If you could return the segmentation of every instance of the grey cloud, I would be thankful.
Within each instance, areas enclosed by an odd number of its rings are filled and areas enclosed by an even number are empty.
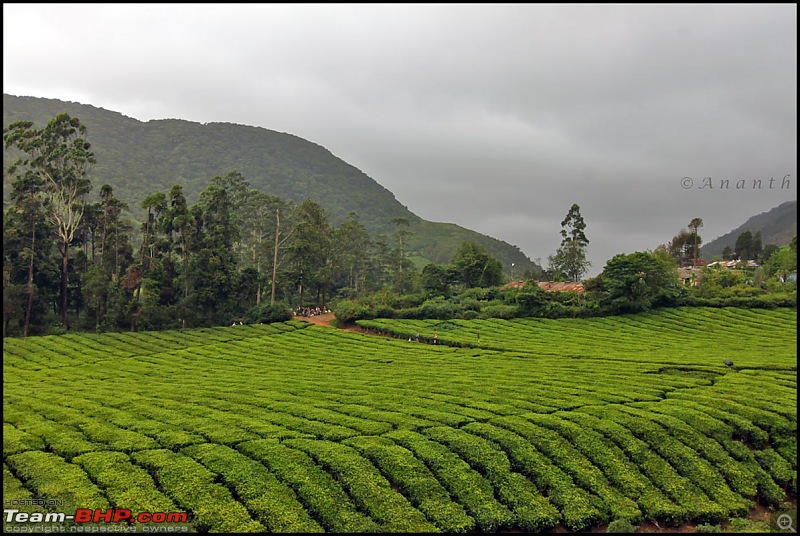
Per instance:
[[[392,191],[400,201],[425,219],[455,223],[515,244],[533,259],[545,259],[558,248],[560,223],[572,203],[579,203],[587,225],[594,274],[616,253],[653,248],[671,238],[694,217],[703,217],[706,241],[726,233],[750,217],[796,197],[796,189],[773,191],[705,191],[680,188],[682,176],[745,179],[796,176],[797,6],[788,4],[595,5],[251,4],[134,4],[108,5],[4,4],[4,92],[71,100],[111,109],[141,120],[169,117],[246,124],[294,134],[324,146]]]

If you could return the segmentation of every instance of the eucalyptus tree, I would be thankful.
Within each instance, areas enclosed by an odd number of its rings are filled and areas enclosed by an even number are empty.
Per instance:
[[[339,261],[346,280],[346,285],[357,292],[365,287],[366,273],[369,263],[369,257],[370,237],[364,225],[360,222],[357,214],[351,211],[347,220],[336,229],[334,235],[334,241]]]
[[[693,266],[697,266],[698,244],[698,229],[703,227],[703,222],[702,218],[696,217],[689,222],[688,227],[692,232],[694,248],[693,257]]]
[[[293,211],[291,209],[291,203],[284,201],[274,196],[269,205],[275,212],[275,219],[272,266],[270,304],[274,305],[276,301],[276,293],[278,274],[278,268],[283,257],[279,254],[285,249],[287,242],[291,237],[297,228],[292,222]],[[282,223],[281,217],[282,210],[287,217]],[[258,296],[257,305],[260,305],[260,287]]]
[[[51,250],[53,245],[52,230],[44,215],[44,209],[40,192],[41,184],[36,174],[28,171],[13,179],[10,197],[11,204],[4,214],[3,237],[4,265],[4,317],[20,312],[23,317],[22,335],[28,336],[35,311],[44,309],[43,291],[46,286],[47,272],[45,268],[49,263]],[[4,336],[10,319],[4,318]]]
[[[183,283],[183,293],[184,299],[188,294],[188,248],[187,244],[190,224],[188,205],[181,185],[176,184],[171,187],[168,195],[169,205],[162,222],[162,230],[166,235],[169,246],[167,252],[167,263],[165,267],[171,276],[175,273],[180,273],[178,284]],[[172,258],[173,252],[180,256],[180,270],[174,267],[174,262]],[[176,287],[176,294],[180,293],[177,289],[176,282],[171,279],[170,287]],[[172,294],[166,288],[162,287],[162,294]],[[178,296],[167,298],[170,303]]]
[[[583,274],[585,274],[591,264],[587,257],[586,252],[589,241],[584,232],[586,225],[581,215],[579,205],[573,203],[561,225],[562,229],[560,233],[562,237],[561,245],[554,256],[548,258],[553,269],[564,274],[570,281],[577,282]]]
[[[166,195],[162,192],[157,192],[146,197],[141,204],[141,208],[147,210],[145,222],[142,225],[142,233],[143,237],[140,249],[140,261],[143,271],[154,262],[156,245],[159,239],[159,230],[163,228],[162,216],[167,212],[168,203]],[[145,256],[147,256],[149,262],[145,264]]]
[[[697,237],[683,228],[672,239],[667,245],[666,249],[670,255],[676,262],[680,266],[688,266],[693,264],[694,252],[694,243]]]
[[[190,209],[189,214],[193,228],[188,245],[192,256],[189,262],[189,271],[194,294],[189,296],[189,303],[204,313],[204,322],[213,325],[223,322],[225,314],[236,308],[236,304],[232,304],[232,293],[236,276],[237,264],[232,245],[240,238],[232,220],[230,200],[226,190],[212,183],[201,194],[199,202]]]
[[[256,215],[252,211],[253,205],[250,198],[259,191],[251,188],[249,182],[239,171],[232,170],[223,176],[216,176],[212,178],[210,185],[221,188],[226,191],[227,202],[229,207],[229,213],[230,225],[235,229],[236,238],[232,243],[232,248],[240,264],[246,260],[246,255],[250,251],[249,230],[253,219]]]
[[[390,220],[395,227],[395,232],[397,240],[397,279],[396,283],[398,292],[403,293],[406,287],[405,272],[408,267],[406,257],[406,251],[405,247],[407,242],[407,238],[412,234],[409,229],[410,223],[408,217],[395,217]]]
[[[296,208],[296,222],[293,240],[288,248],[288,252],[292,261],[293,271],[299,285],[300,305],[304,304],[306,287],[313,287],[317,294],[317,302],[321,297],[324,305],[326,295],[325,288],[331,278],[330,268],[332,241],[332,228],[326,211],[317,203],[308,198]]]
[[[21,151],[23,155],[11,165],[31,172],[41,181],[41,194],[43,198],[46,218],[52,225],[61,246],[62,259],[61,274],[61,303],[60,308],[62,323],[65,328],[69,327],[67,316],[68,294],[68,271],[69,249],[82,218],[84,209],[84,198],[91,189],[91,183],[87,176],[88,168],[96,162],[86,137],[86,128],[78,118],[72,118],[66,113],[59,113],[41,129],[36,129],[31,121],[15,121],[4,130],[4,144],[6,149],[13,147]]]

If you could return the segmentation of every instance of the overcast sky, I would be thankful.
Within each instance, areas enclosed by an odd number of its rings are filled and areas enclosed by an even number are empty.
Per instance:
[[[530,258],[544,265],[560,244],[561,223],[573,203],[578,203],[585,221],[594,276],[614,254],[654,248],[668,241],[697,216],[705,222],[700,236],[707,242],[732,230],[750,217],[797,197],[797,6],[793,4],[667,5],[361,4],[3,4],[3,90],[6,94],[51,98],[103,107],[143,121],[168,118],[253,125],[298,136],[323,146],[385,187],[413,212],[426,220],[454,223],[519,246]]]

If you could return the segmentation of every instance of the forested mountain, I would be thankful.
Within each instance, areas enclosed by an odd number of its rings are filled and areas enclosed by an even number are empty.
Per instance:
[[[473,241],[500,260],[507,271],[515,263],[517,273],[540,270],[517,246],[452,224],[425,221],[414,214],[376,181],[321,146],[294,135],[251,126],[223,123],[204,124],[177,119],[154,120],[143,122],[118,113],[89,105],[52,99],[3,95],[3,127],[17,120],[30,120],[39,129],[58,113],[65,112],[78,119],[88,128],[88,138],[97,161],[88,174],[95,188],[90,197],[95,199],[102,184],[109,184],[117,197],[129,205],[134,218],[141,221],[146,213],[140,206],[146,197],[157,192],[167,192],[175,184],[181,185],[188,201],[195,202],[214,176],[223,176],[233,170],[239,172],[254,189],[299,203],[308,198],[320,204],[328,213],[334,226],[346,221],[350,212],[355,212],[369,233],[390,235],[396,230],[392,221],[402,217],[409,221],[408,249],[410,257],[425,262],[447,263],[463,241]],[[8,201],[9,179],[4,176],[4,204]]]
[[[722,257],[723,250],[727,245],[734,249],[738,236],[749,230],[754,236],[757,232],[761,232],[761,241],[762,245],[773,244],[780,246],[788,245],[797,232],[797,200],[785,202],[769,211],[751,217],[743,224],[726,234],[709,242],[701,247],[699,251],[701,258],[709,261],[713,259]]]

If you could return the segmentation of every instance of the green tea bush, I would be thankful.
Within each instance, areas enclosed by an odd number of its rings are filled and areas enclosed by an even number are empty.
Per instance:
[[[696,526],[695,532],[702,533],[715,533],[722,532],[721,527],[718,525],[705,524],[701,524]]]
[[[438,297],[433,299],[425,301],[419,308],[421,314],[423,318],[436,319],[451,319],[457,317],[460,311],[458,307],[453,303],[448,301],[442,297]]]
[[[607,533],[635,533],[638,527],[633,525],[631,522],[625,519],[617,519],[608,524]]]
[[[342,300],[333,306],[333,311],[337,319],[344,324],[351,324],[358,320],[375,318],[375,317],[368,307],[352,300]]]
[[[404,319],[423,319],[424,317],[422,311],[420,307],[410,307],[406,308],[396,309],[397,318]]]
[[[501,304],[491,304],[493,305],[488,305],[482,308],[480,312],[480,318],[490,318],[511,319],[517,316],[518,311],[517,306]]]
[[[273,304],[266,304],[258,305],[248,310],[245,314],[244,318],[246,323],[251,324],[263,323],[284,322],[292,319],[291,311],[286,304],[278,303]]]

